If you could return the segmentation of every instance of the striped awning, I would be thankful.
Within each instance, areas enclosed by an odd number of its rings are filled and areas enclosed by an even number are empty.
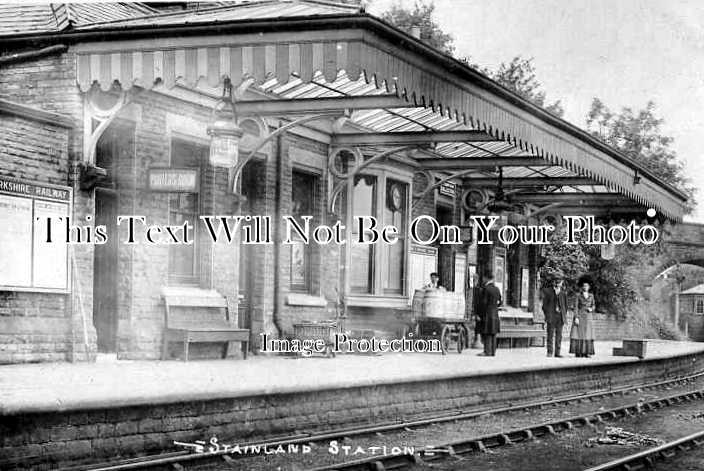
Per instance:
[[[80,89],[87,92],[95,83],[108,90],[116,80],[125,90],[135,86],[150,88],[156,83],[172,86],[177,83],[196,88],[201,81],[214,88],[227,76],[236,84],[249,76],[259,83],[274,79],[283,84],[295,77],[306,83],[320,71],[328,82],[333,82],[342,70],[351,81],[362,77],[376,85],[398,93],[409,100],[488,133],[534,155],[615,189],[642,205],[656,209],[674,220],[681,220],[684,204],[684,195],[642,172],[630,161],[583,131],[536,108],[532,109],[495,85],[488,87],[485,80],[473,80],[470,72],[457,62],[454,70],[417,52],[396,45],[369,31],[358,29],[345,30],[223,35],[106,42],[82,43],[73,47],[77,55],[77,76]]]

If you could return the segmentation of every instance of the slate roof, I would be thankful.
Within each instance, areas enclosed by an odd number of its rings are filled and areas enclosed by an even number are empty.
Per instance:
[[[0,4],[0,36],[4,36],[22,34],[58,32],[99,22],[116,21],[155,14],[159,11],[139,3],[126,3],[114,2],[112,3],[82,3],[30,4]]]
[[[78,3],[34,5],[8,4],[0,5],[0,36],[58,32],[69,30],[93,30],[117,28],[130,28],[144,26],[170,26],[208,24],[238,20],[248,20],[322,16],[357,13],[361,11],[360,5],[331,2],[323,0],[247,0],[243,1],[200,3],[196,9],[163,12],[139,3],[102,3],[82,4]]]

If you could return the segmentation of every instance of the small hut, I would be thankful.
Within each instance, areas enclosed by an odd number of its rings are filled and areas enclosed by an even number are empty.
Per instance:
[[[704,284],[700,284],[684,291],[680,293],[680,317],[686,324],[686,329],[691,339],[698,341],[704,341]]]

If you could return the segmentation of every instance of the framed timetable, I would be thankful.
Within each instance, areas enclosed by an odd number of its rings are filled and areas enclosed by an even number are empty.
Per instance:
[[[68,245],[63,238],[54,236],[52,242],[47,242],[47,224],[48,218],[68,217],[71,213],[72,191],[70,187],[60,186],[0,177],[0,252],[0,289],[11,291],[51,291],[66,292],[69,288],[69,268]]]

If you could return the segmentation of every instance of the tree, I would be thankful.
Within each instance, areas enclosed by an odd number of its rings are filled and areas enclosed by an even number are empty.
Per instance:
[[[537,78],[536,72],[533,62],[533,58],[525,59],[519,55],[513,58],[508,64],[502,63],[496,71],[488,75],[503,86],[512,90],[527,100],[561,118],[564,113],[560,100],[546,105],[546,94]]]
[[[543,256],[539,268],[540,278],[545,286],[557,278],[564,280],[568,292],[575,292],[577,289],[577,280],[587,272],[589,268],[589,261],[584,246],[581,242],[577,244],[564,244],[566,233],[564,225],[556,224],[555,231],[551,233],[549,240],[549,244],[544,246]]]
[[[654,102],[649,101],[644,109],[635,113],[631,107],[623,107],[619,114],[613,113],[599,98],[594,98],[586,120],[588,131],[633,160],[642,164],[656,176],[676,187],[684,190],[689,197],[690,202],[686,208],[688,213],[693,210],[694,190],[685,174],[684,164],[678,160],[676,153],[671,147],[674,139],[663,134],[661,127],[663,123],[663,119],[656,116]]]
[[[546,94],[537,78],[536,70],[533,64],[533,58],[524,58],[519,55],[513,58],[509,63],[503,62],[499,65],[498,69],[494,71],[488,68],[475,63],[468,56],[460,59],[466,65],[484,74],[506,88],[508,88],[527,100],[553,114],[559,117],[563,117],[564,111],[560,100],[546,105]]]
[[[454,43],[454,38],[449,34],[444,33],[434,18],[435,6],[433,2],[416,1],[412,10],[407,9],[401,6],[400,3],[395,3],[390,10],[382,14],[381,18],[385,21],[409,34],[413,34],[413,29],[418,28],[420,32],[420,39],[430,46],[448,55],[453,55],[455,50]]]

